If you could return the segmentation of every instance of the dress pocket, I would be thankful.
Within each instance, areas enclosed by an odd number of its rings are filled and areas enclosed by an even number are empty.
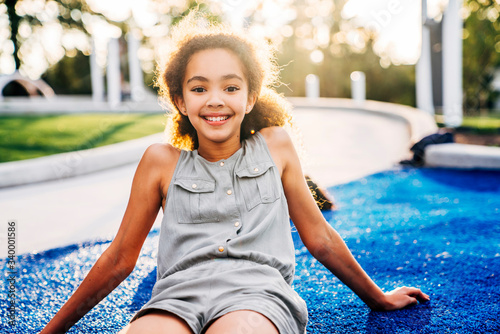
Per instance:
[[[280,194],[276,168],[272,161],[250,164],[244,168],[236,171],[237,178],[238,176],[240,190],[244,197],[247,208],[249,211],[258,205],[264,203],[272,203],[280,198]]]
[[[179,178],[174,181],[175,189],[175,209],[178,223],[184,224],[195,223],[205,223],[218,221],[217,210],[217,204],[215,196],[215,182],[216,181],[196,178]]]

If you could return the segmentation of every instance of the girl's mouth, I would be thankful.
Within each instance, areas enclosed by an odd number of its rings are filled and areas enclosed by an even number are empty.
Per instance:
[[[227,116],[203,116],[203,118],[208,124],[216,126],[224,124],[230,117],[230,116],[225,115]]]
[[[207,121],[214,122],[219,122],[227,120],[230,117],[228,116],[222,116],[210,117],[206,116],[208,117],[204,117]]]

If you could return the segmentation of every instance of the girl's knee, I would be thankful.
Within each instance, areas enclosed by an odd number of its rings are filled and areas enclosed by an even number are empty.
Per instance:
[[[183,334],[192,334],[191,329],[185,321],[179,317],[171,313],[157,310],[159,311],[153,311],[135,320],[122,329],[118,334],[148,334],[152,333],[159,334],[170,334],[174,333]]]
[[[279,334],[279,332],[275,325],[265,316],[257,312],[248,310],[237,311],[231,312],[215,320],[206,332],[206,334],[260,334]]]

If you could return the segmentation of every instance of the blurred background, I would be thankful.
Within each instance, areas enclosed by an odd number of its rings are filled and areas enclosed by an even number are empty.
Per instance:
[[[107,60],[107,43],[110,38],[119,38],[123,47],[127,34],[132,33],[141,41],[138,54],[146,88],[153,91],[151,83],[156,65],[155,61],[170,27],[192,8],[197,6],[212,14],[211,19],[249,28],[253,34],[264,36],[278,45],[283,85],[279,90],[288,96],[305,96],[304,78],[311,73],[319,75],[321,97],[350,97],[350,72],[362,71],[366,74],[367,94],[368,99],[415,105],[415,65],[420,56],[421,34],[421,2],[417,0],[403,1],[361,0],[260,0],[254,1],[232,0],[191,1],[179,0],[168,1],[156,0],[133,1],[129,0],[3,0],[0,6],[0,74],[6,75],[18,70],[20,74],[34,80],[41,78],[49,84],[56,94],[88,94],[92,92],[89,57],[94,47],[98,63],[104,70]],[[467,116],[499,109],[500,51],[500,2],[496,0],[464,0],[461,12],[463,20],[463,60],[464,108]],[[441,51],[439,28],[448,0],[429,0],[427,11],[432,24],[431,32],[433,58],[438,58]],[[4,96],[27,94],[14,83],[4,88]],[[121,50],[123,82],[129,82],[126,50]]]
[[[91,96],[95,106],[102,102],[98,109],[106,112],[128,101],[141,103],[126,111],[159,111],[153,82],[158,60],[162,59],[162,47],[171,27],[194,7],[207,12],[210,20],[227,22],[234,26],[248,29],[250,33],[273,42],[278,48],[278,61],[282,68],[281,77],[283,84],[276,89],[288,97],[306,96],[306,77],[318,80],[320,97],[351,98],[352,72],[365,74],[367,99],[420,107],[417,102],[416,69],[421,58],[423,25],[427,34],[430,64],[432,89],[430,109],[439,125],[447,126],[441,117],[443,107],[443,17],[451,2],[460,4],[459,14],[462,25],[462,101],[464,120],[452,125],[483,136],[467,142],[499,146],[500,110],[500,0],[428,0],[423,10],[421,0],[258,0],[254,1],[232,0],[173,0],[169,1],[157,0],[2,0],[0,6],[0,114],[7,115],[10,109],[32,114],[43,109],[42,99],[36,107],[3,103],[27,96],[63,99],[67,97],[72,109]],[[24,159],[41,155],[97,146],[162,131],[160,126],[142,131],[136,130],[154,122],[145,115],[138,117],[148,124],[142,126],[137,119],[115,118],[106,122],[122,127],[137,125],[133,135],[125,135],[120,139],[106,140],[99,131],[101,138],[66,144],[66,149],[53,148],[61,143],[61,136],[49,145],[44,143],[43,128],[32,129],[20,136],[24,142],[15,140],[20,125],[27,125],[29,120],[24,116],[0,116],[0,135],[3,147],[0,151],[0,162]],[[70,128],[74,121],[63,122],[62,118],[46,133],[60,133]],[[44,153],[27,154],[38,145]],[[21,153],[8,151],[7,147],[16,150],[18,146]],[[88,128],[95,127],[89,118]],[[103,115],[97,119],[102,126]]]

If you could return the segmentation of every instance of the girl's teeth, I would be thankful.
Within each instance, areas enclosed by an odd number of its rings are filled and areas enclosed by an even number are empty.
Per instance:
[[[217,117],[204,117],[209,121],[216,122],[225,120],[229,117],[227,116],[219,116]]]

